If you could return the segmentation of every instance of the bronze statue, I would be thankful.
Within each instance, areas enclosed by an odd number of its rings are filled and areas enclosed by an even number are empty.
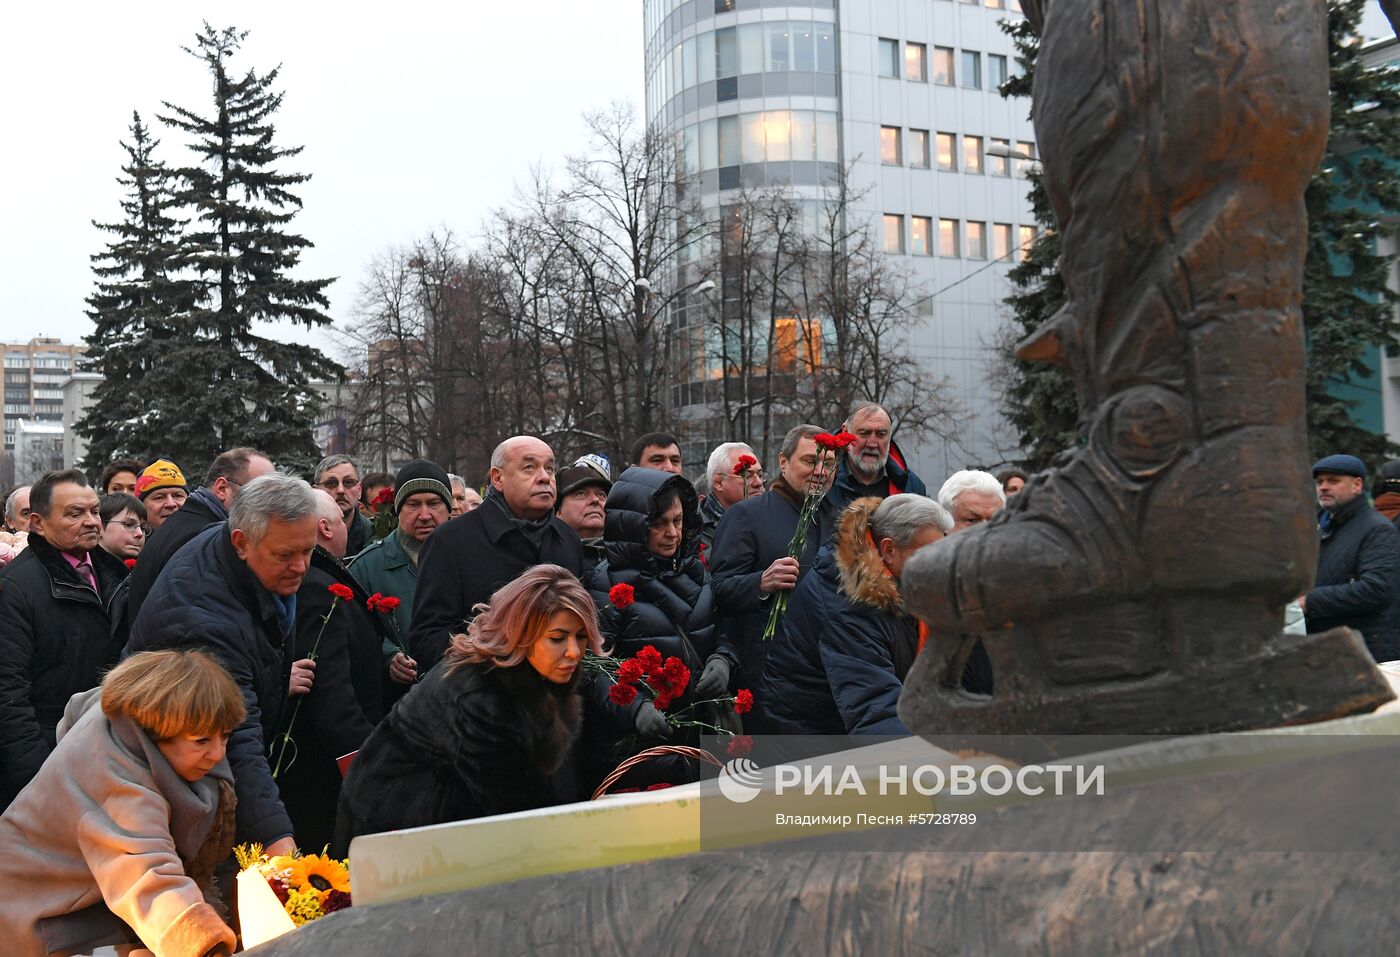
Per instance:
[[[1283,636],[1281,607],[1312,586],[1317,548],[1307,464],[1300,295],[1306,226],[1303,193],[1325,146],[1329,116],[1326,13],[1324,0],[1190,0],[1145,4],[1105,0],[1026,0],[1025,10],[1042,37],[1032,99],[1046,188],[1062,233],[1066,307],[1019,346],[1019,356],[1067,366],[1085,416],[1084,442],[1027,485],[993,521],[920,552],[905,571],[910,605],[934,635],[909,677],[899,713],[919,733],[1077,731],[1186,732],[1248,728],[1319,720],[1372,709],[1392,696],[1356,634],[1343,630],[1305,637]],[[963,661],[979,636],[993,661],[996,688],[989,698],[958,690]]]

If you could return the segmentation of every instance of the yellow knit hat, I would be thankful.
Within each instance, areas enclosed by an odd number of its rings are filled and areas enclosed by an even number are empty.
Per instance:
[[[171,487],[186,488],[187,484],[185,478],[176,464],[166,459],[158,459],[143,470],[136,483],[136,495],[143,500],[150,493],[158,489]]]

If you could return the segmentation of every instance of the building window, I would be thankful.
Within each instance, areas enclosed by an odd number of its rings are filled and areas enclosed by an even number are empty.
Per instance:
[[[927,82],[926,54],[926,45],[910,42],[905,44],[905,79],[914,82]]]
[[[896,214],[883,214],[883,248],[886,253],[899,254],[904,253],[904,235],[903,216]]]
[[[1005,0],[987,0],[986,6],[993,9],[1005,9]]]
[[[901,131],[899,127],[889,126],[881,126],[881,151],[882,163],[886,165],[902,165],[901,140]]]
[[[988,54],[988,86],[990,90],[998,90],[1008,80],[1008,61],[1005,55]]]
[[[716,67],[718,78],[728,78],[737,76],[739,71],[739,58],[736,31],[736,27],[726,27],[715,31]]]
[[[963,140],[963,162],[964,170],[969,173],[980,175],[984,172],[983,161],[983,140],[982,136],[964,135]]]
[[[990,175],[995,176],[1007,177],[1011,175],[1010,155],[1011,151],[1011,144],[1009,139],[995,138],[990,139],[990,144],[987,151],[989,171]]]
[[[883,77],[899,78],[898,62],[899,44],[897,40],[881,38],[879,42],[879,75]]]
[[[954,49],[947,47],[936,47],[934,49],[934,83],[940,85],[951,86],[955,83],[954,72]]]
[[[1023,225],[1019,227],[1018,236],[1018,244],[1017,257],[1018,261],[1022,261],[1028,256],[1030,249],[1037,237],[1037,230],[1035,226]]]
[[[987,259],[987,247],[986,226],[985,222],[967,221],[967,258],[982,260]]]
[[[816,31],[816,48],[817,68],[818,72],[834,73],[836,69],[835,42],[835,34],[834,25],[829,23],[817,23],[815,27]]]
[[[928,217],[914,216],[911,220],[911,254],[918,256],[931,256],[931,241],[932,219]]]
[[[1007,258],[1011,252],[1012,228],[1010,224],[997,223],[993,225],[993,255],[995,259],[1000,260]]]
[[[1036,147],[1033,142],[1019,141],[1017,145],[1017,159],[1016,172],[1018,176],[1025,176],[1036,158]]]
[[[936,134],[937,165],[939,170],[956,171],[957,168],[955,152],[956,134],[940,132]]]
[[[909,165],[915,168],[929,169],[930,164],[929,141],[929,130],[909,129],[908,153]]]
[[[739,117],[735,115],[718,117],[717,123],[718,143],[718,167],[736,167],[740,164],[741,146],[740,140]]]
[[[939,219],[939,253],[940,257],[955,258],[959,256],[959,221],[955,219]]]
[[[962,55],[962,84],[964,88],[975,89],[981,89],[981,56],[979,52],[963,50]]]
[[[785,72],[790,69],[791,57],[791,34],[787,23],[783,22],[767,24],[767,39],[765,57],[765,72]]]

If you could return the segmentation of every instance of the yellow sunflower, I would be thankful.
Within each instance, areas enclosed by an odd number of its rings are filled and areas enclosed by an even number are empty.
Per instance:
[[[305,890],[315,892],[323,904],[333,890],[350,893],[350,876],[346,867],[343,863],[328,856],[312,855],[305,855],[293,861],[286,878],[290,891]]]

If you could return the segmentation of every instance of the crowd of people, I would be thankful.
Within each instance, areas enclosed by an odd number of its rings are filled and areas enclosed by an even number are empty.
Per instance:
[[[431,461],[413,460],[391,474],[363,472],[351,456],[329,455],[305,478],[286,473],[258,449],[234,448],[217,455],[194,488],[177,462],[114,460],[94,483],[79,469],[57,470],[5,495],[0,592],[0,836],[29,850],[0,862],[0,884],[14,891],[0,907],[0,931],[25,938],[17,953],[47,953],[44,943],[168,942],[160,953],[206,953],[232,943],[213,878],[233,842],[258,842],[271,854],[329,846],[343,853],[354,836],[587,799],[611,771],[658,744],[696,744],[705,730],[739,748],[749,735],[907,734],[896,710],[904,679],[928,635],[903,606],[902,573],[917,551],[994,519],[1012,495],[1035,495],[1036,480],[1020,470],[955,472],[932,497],[894,442],[888,411],[869,402],[851,409],[835,444],[825,429],[801,424],[783,436],[771,482],[749,444],[721,443],[692,483],[673,435],[641,435],[619,475],[597,454],[563,465],[540,437],[514,436],[496,446],[481,491]],[[1347,624],[1361,632],[1377,661],[1400,656],[1400,461],[1386,465],[1367,499],[1365,464],[1337,454],[1316,463],[1320,558],[1316,588],[1298,599],[1310,632]],[[695,779],[698,766],[666,754],[636,765],[616,784],[640,790]],[[961,679],[967,694],[995,694],[996,675],[978,644]],[[47,893],[22,895],[23,884],[48,874]]]

